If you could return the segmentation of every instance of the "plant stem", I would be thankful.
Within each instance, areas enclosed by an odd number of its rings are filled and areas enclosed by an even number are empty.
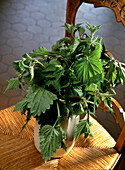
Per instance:
[[[58,120],[58,116],[53,126],[53,129],[56,125]]]
[[[87,121],[89,125],[89,113],[87,101],[84,99],[83,99],[85,103],[87,110]]]
[[[21,86],[21,89],[25,92],[26,92],[25,88]]]
[[[95,106],[97,98],[95,93],[94,104],[94,114],[95,112]]]
[[[87,121],[89,125],[89,110],[87,113]]]
[[[46,68],[43,64],[36,59],[34,59],[37,63],[41,65],[44,69]]]
[[[68,63],[65,59],[65,58],[60,55],[59,54],[58,58],[62,58],[66,64],[69,69],[69,64]]]
[[[60,124],[60,111],[58,101],[57,102],[57,108],[58,116],[53,126],[53,129],[56,125],[58,121],[58,124]]]
[[[58,118],[58,124],[60,124],[60,120],[59,122],[60,116],[60,111],[58,101],[57,102],[57,106]]]
[[[70,96],[67,98],[72,99],[82,99],[82,97],[78,96]]]
[[[45,69],[46,67],[40,62],[36,59],[28,58],[24,59],[27,60],[34,61],[39,64]]]

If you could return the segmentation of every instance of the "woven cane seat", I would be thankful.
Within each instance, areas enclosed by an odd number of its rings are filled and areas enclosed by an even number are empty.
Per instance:
[[[59,159],[52,159],[45,164],[40,153],[36,149],[34,145],[33,137],[34,129],[34,119],[32,118],[29,122],[27,126],[20,135],[18,135],[21,129],[25,122],[25,116],[21,116],[20,112],[13,112],[14,106],[5,109],[0,111],[0,169],[2,170],[6,169],[7,170],[13,169],[12,170],[24,169],[23,170],[27,169],[42,170],[58,169],[62,170],[64,169],[71,170],[69,169],[77,170],[106,169],[110,169],[114,164],[119,157],[119,155],[114,148],[116,142],[110,135],[96,120],[91,117],[93,124],[91,127],[92,133],[93,131],[94,138],[88,138],[84,144],[83,140],[85,135],[81,135],[77,141],[73,149],[65,156]]]

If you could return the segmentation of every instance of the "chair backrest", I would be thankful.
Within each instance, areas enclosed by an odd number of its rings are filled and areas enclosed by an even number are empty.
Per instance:
[[[113,115],[115,119],[117,124],[119,124],[120,129],[121,127],[121,132],[116,142],[116,143],[115,147],[118,152],[122,152],[125,146],[125,113],[123,109],[119,103],[113,98],[112,99],[112,108],[115,114],[115,116],[112,112],[112,116]],[[103,102],[101,102],[99,106],[99,107],[105,111],[110,111],[105,106]]]
[[[77,11],[80,6],[83,2],[88,3],[94,4],[94,7],[107,7],[113,10],[114,11],[116,16],[117,22],[122,22],[125,27],[125,0],[67,0],[67,4],[66,19],[66,23],[72,24],[74,25],[75,23],[75,19]],[[115,119],[116,117],[116,124],[117,122],[122,130],[118,139],[117,140],[115,148],[116,148],[118,152],[121,152],[125,146],[125,113],[122,108],[117,101],[113,98],[112,99],[112,107],[114,111],[116,114]],[[103,102],[102,102],[99,107],[105,111],[108,111],[106,107],[104,106]],[[65,36],[71,36],[71,34],[66,31]],[[125,67],[125,64],[123,63],[122,62],[122,66]],[[110,53],[109,55],[112,57],[113,57]]]
[[[93,4],[95,8],[96,7],[105,7],[109,8],[113,10],[116,16],[117,22],[122,22],[125,27],[125,0],[67,0],[67,4],[66,19],[66,23],[73,24],[75,24],[75,19],[77,11],[80,6],[83,2]],[[66,30],[66,36],[70,36],[70,35]]]

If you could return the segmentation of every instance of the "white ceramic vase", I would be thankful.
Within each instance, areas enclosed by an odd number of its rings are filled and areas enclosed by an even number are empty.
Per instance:
[[[79,115],[77,116],[73,115],[75,116],[72,116],[72,117],[68,119],[66,116],[64,119],[65,120],[61,122],[61,126],[65,133],[67,137],[66,141],[65,139],[64,142],[67,148],[67,152],[66,153],[64,149],[60,147],[61,148],[57,149],[57,152],[53,154],[55,155],[51,157],[56,158],[58,158],[63,156],[67,154],[73,147],[75,143],[75,133],[76,125],[79,121],[80,120],[80,116]],[[40,144],[39,143],[39,130],[40,126],[37,121],[35,121],[34,134],[34,142],[36,149],[40,152],[42,151],[39,148]]]

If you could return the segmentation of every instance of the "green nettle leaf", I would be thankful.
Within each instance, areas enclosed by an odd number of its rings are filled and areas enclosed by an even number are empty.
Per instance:
[[[46,80],[45,85],[48,86],[52,85],[57,91],[60,91],[61,88],[60,81],[61,76],[64,75],[64,70],[62,66],[57,64],[58,63],[51,63],[53,64],[49,64],[46,68],[42,73],[42,74]]]
[[[75,139],[77,140],[79,136],[83,133],[85,134],[84,139],[85,137],[84,142],[86,140],[88,136],[93,137],[92,132],[91,133],[90,126],[93,124],[91,122],[88,124],[87,120],[82,119],[82,121],[81,119],[78,125],[77,123],[77,127],[75,135]]]
[[[66,23],[64,26],[67,31],[72,34],[74,34],[74,33],[76,29],[76,27],[71,24]]]
[[[46,54],[47,51],[48,53],[48,50],[46,48],[42,47],[40,47],[38,51],[38,49],[33,50],[33,53],[29,54],[32,56],[30,57],[35,57],[42,56]]]
[[[123,82],[125,82],[125,68],[122,67],[120,63],[118,65],[118,75],[117,76],[119,77],[117,77],[122,85],[123,85]]]
[[[29,74],[25,76],[24,79],[25,83],[28,85],[32,84],[31,83],[31,75]]]
[[[93,83],[94,84],[92,84],[88,86],[86,86],[85,91],[98,91],[98,89],[97,85]]]
[[[71,53],[71,54],[75,52],[75,51],[79,45],[80,43],[80,39],[79,41],[78,37],[75,37],[73,42],[70,46],[69,48]]]
[[[24,69],[24,65],[22,59],[19,63],[19,67],[22,72]]]
[[[59,125],[58,127],[54,127],[50,125],[46,125],[42,127],[41,126],[39,135],[40,145],[41,153],[43,156],[43,160],[44,158],[46,163],[49,159],[50,161],[51,155],[52,157],[55,152],[56,154],[56,150],[59,149],[59,145],[60,147],[63,140],[62,128],[61,131]]]
[[[80,27],[78,28],[79,36],[82,37],[85,32],[85,29],[82,27]]]
[[[18,78],[13,78],[8,81],[8,85],[5,91],[4,92],[4,93],[8,91],[8,90],[12,90],[13,89],[18,88],[20,83]]]
[[[61,68],[61,65],[58,65],[56,62],[54,63],[49,64],[43,72],[43,73],[46,72],[47,72],[47,73],[52,71],[53,72],[57,71],[57,69]]]
[[[90,54],[90,58],[92,58],[94,60],[99,60],[101,56],[102,50],[102,46],[103,45],[100,44],[96,45],[95,50]]]
[[[73,107],[74,113],[77,115],[83,114],[84,112],[84,111],[83,107],[81,103],[74,103],[72,107]]]
[[[37,85],[32,85],[34,86],[30,86],[27,91],[28,91],[27,95],[26,96],[28,104],[28,108],[30,108],[30,112],[33,113],[33,116],[39,115],[38,116],[42,113],[45,113],[46,109],[50,109],[50,107],[53,103],[53,101],[57,99],[57,96],[51,92],[42,87],[41,87]]]
[[[78,30],[80,30],[78,29],[82,27],[80,27],[81,23],[76,25],[66,23],[64,26],[67,31],[72,34],[73,34]]]
[[[21,71],[19,64],[21,61],[22,60],[17,60],[19,61],[14,61],[13,64],[14,69],[19,72]]]
[[[108,51],[106,49],[104,43],[102,46],[103,50],[102,51],[101,58],[104,62],[108,63],[107,62],[111,60],[111,58],[107,53]]]
[[[62,147],[65,151],[66,152],[67,152],[67,148],[64,142],[61,143],[61,149]]]
[[[26,107],[28,103],[26,98],[25,97],[18,103],[17,103],[14,109],[14,111],[21,111],[22,113],[23,115],[27,109],[27,107]]]
[[[115,114],[112,108],[112,102],[111,97],[109,97],[105,98],[107,97],[103,98],[104,104],[108,109],[109,111]]]
[[[72,39],[72,37],[66,37],[64,38],[63,38],[56,42],[62,43],[63,42],[70,42]]]
[[[83,84],[90,85],[91,83],[95,83],[96,84],[101,80],[103,79],[103,69],[101,61],[99,59],[101,55],[101,44],[97,45],[95,49],[90,55],[90,56],[82,58],[74,64],[74,68],[79,80],[83,82]]]
[[[52,85],[59,93],[61,90],[60,80],[58,79],[54,79],[56,80],[48,80],[48,82],[46,82],[47,86],[48,86]]]
[[[61,47],[61,43],[57,41],[57,43],[52,46],[52,50],[55,51],[60,47]]]
[[[79,29],[82,24],[83,23],[78,23],[80,24],[76,24],[75,27],[77,30]]]
[[[42,57],[46,55],[57,55],[60,53],[57,51],[49,51],[45,49],[47,48],[41,47],[38,49],[40,50],[36,49],[32,51],[34,52],[29,55],[34,58],[36,57],[40,57],[41,56]]]
[[[101,26],[102,25],[97,26],[93,26],[87,23],[87,28],[92,32],[90,33],[95,34],[95,32],[97,32]]]
[[[110,83],[114,84],[114,83],[116,79],[116,74],[117,76],[116,72],[116,68],[115,61],[113,60],[111,60],[109,64],[109,67],[105,76],[105,77],[109,82],[110,80]]]
[[[29,112],[31,111],[28,111],[27,116],[26,122],[23,126],[19,134],[21,133],[28,123],[32,116],[33,115]]]
[[[23,58],[28,59],[32,59],[29,54],[25,53],[23,54]]]
[[[80,86],[76,87],[75,86],[74,90],[81,98],[83,95],[82,87]]]
[[[72,37],[66,37],[64,38],[63,38],[57,41],[55,45],[52,46],[52,50],[55,51],[59,49],[61,47],[63,46],[61,45],[68,45],[66,44],[72,40]]]

